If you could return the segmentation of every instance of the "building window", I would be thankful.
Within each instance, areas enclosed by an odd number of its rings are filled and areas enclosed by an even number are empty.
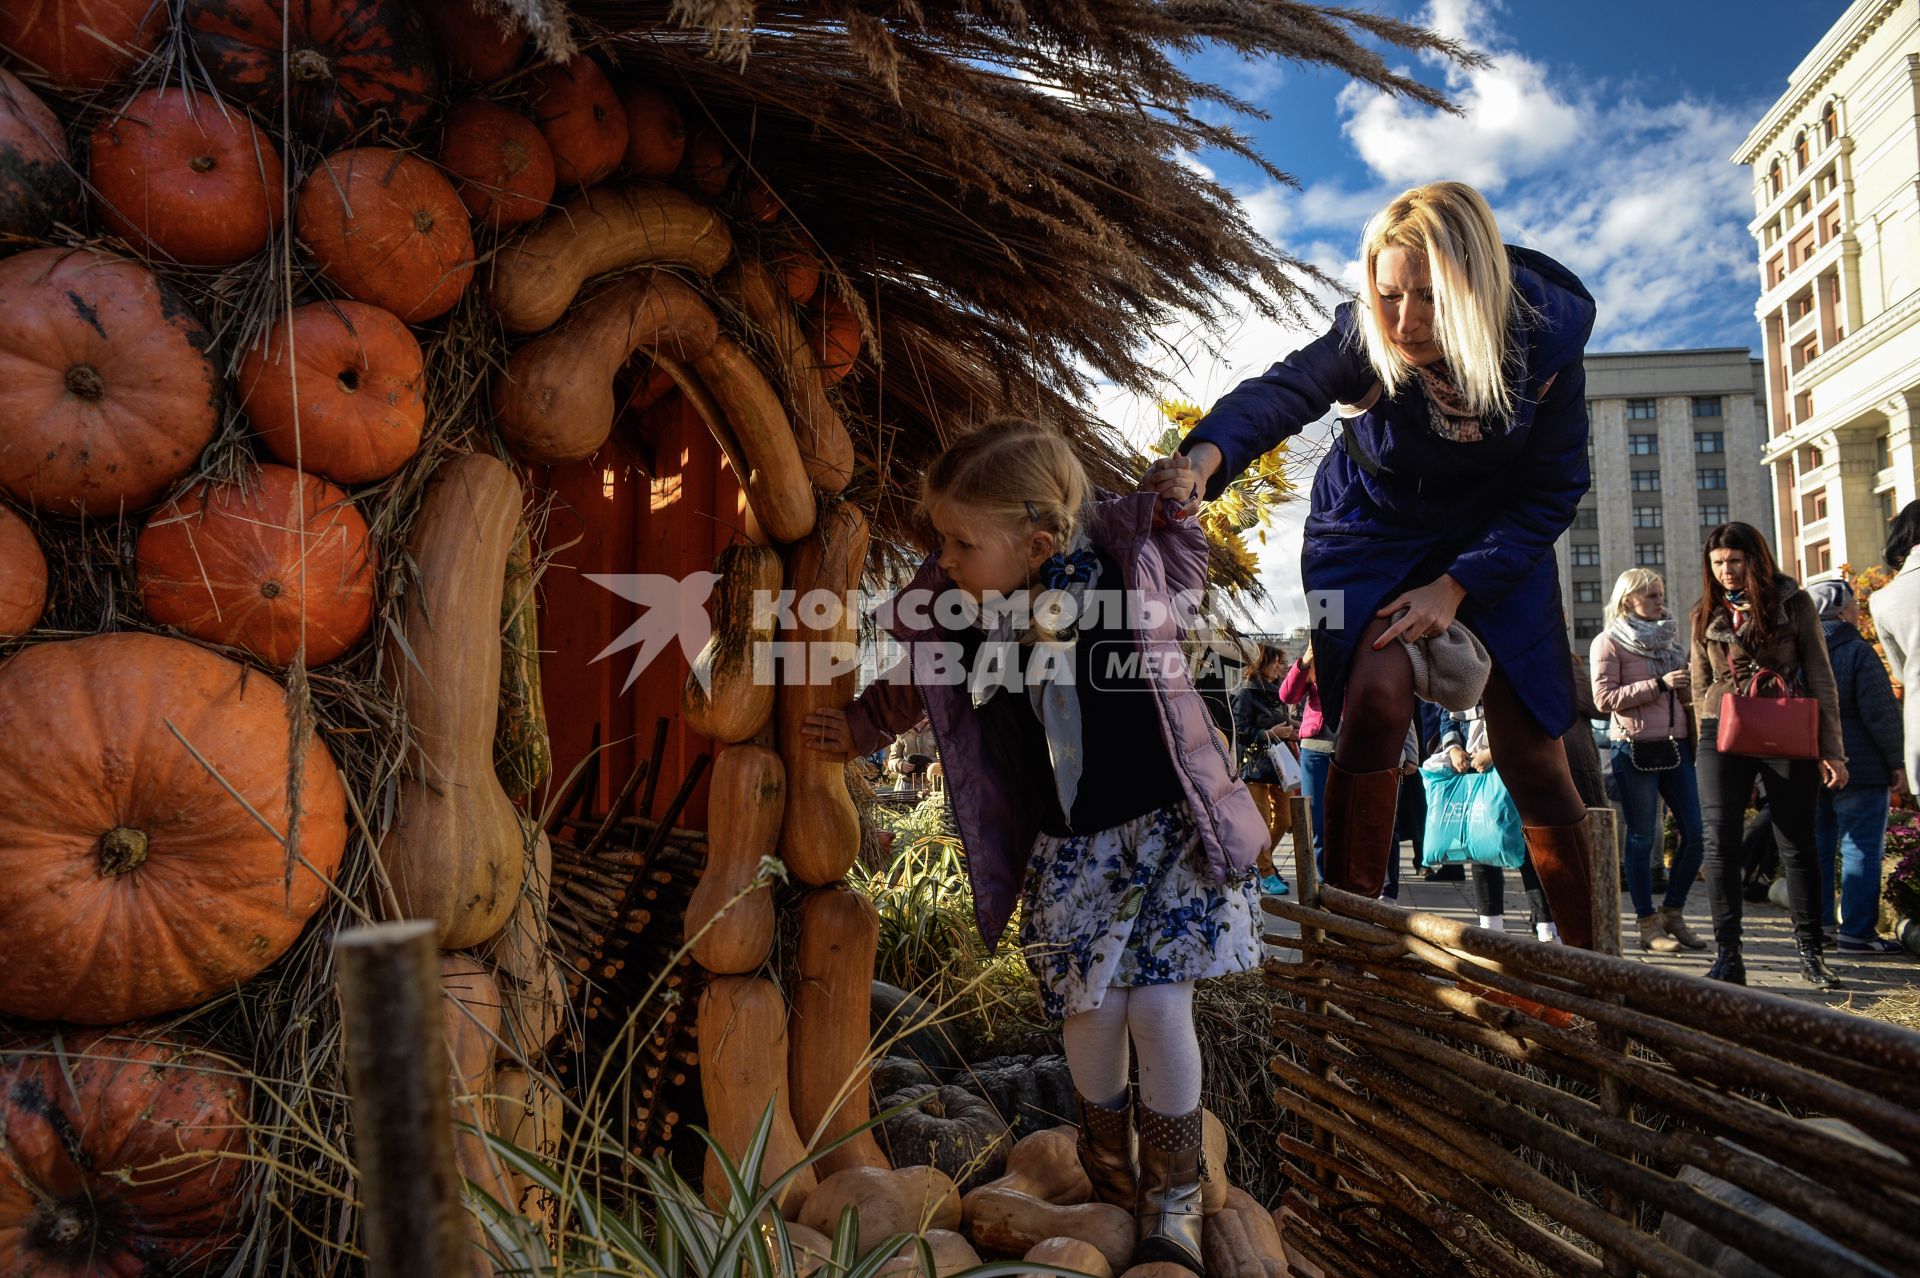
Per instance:
[[[1889,489],[1878,492],[1878,500],[1881,522],[1885,524],[1891,523],[1894,516],[1894,491]]]
[[[1657,542],[1636,544],[1635,549],[1635,562],[1637,566],[1655,567],[1664,566],[1664,545]]]
[[[1627,399],[1626,404],[1626,416],[1628,420],[1655,420],[1657,416],[1656,400],[1650,399]]]
[[[1811,576],[1831,572],[1832,566],[1831,545],[1826,541],[1821,541],[1808,547],[1808,562],[1807,575]]]
[[[1574,599],[1575,603],[1592,604],[1603,603],[1601,582],[1595,581],[1574,582]]]
[[[1598,567],[1600,562],[1599,555],[1599,548],[1597,544],[1574,544],[1571,548],[1571,563],[1575,566]]]
[[[1719,454],[1724,452],[1724,433],[1719,431],[1697,431],[1693,433],[1695,454]]]
[[[1632,514],[1632,523],[1634,528],[1659,528],[1663,526],[1663,508],[1659,506],[1634,506]]]
[[[1592,640],[1599,635],[1603,627],[1602,618],[1581,617],[1574,621],[1574,635],[1577,640]]]
[[[1806,494],[1802,500],[1802,518],[1804,524],[1809,525],[1825,520],[1829,513],[1827,490],[1823,488]]]
[[[1768,174],[1769,197],[1778,197],[1783,191],[1783,173],[1781,160],[1776,157],[1770,166]]]
[[[1696,396],[1692,398],[1691,409],[1692,415],[1696,417],[1718,417],[1722,415],[1722,402],[1719,396]]]
[[[1729,506],[1725,504],[1702,504],[1699,509],[1699,523],[1701,527],[1715,527],[1729,521]]]
[[[1726,486],[1726,472],[1722,467],[1713,469],[1703,469],[1697,472],[1697,488],[1704,490],[1724,490]]]
[[[1598,510],[1594,507],[1582,507],[1576,509],[1572,527],[1576,529],[1595,529],[1599,526]]]
[[[1776,287],[1784,280],[1786,273],[1786,265],[1783,255],[1776,255],[1768,262],[1766,284],[1768,289]]]
[[[1837,138],[1837,112],[1835,103],[1830,99],[1824,106],[1821,113],[1820,122],[1822,145],[1830,145]]]
[[[1631,490],[1637,492],[1655,492],[1660,491],[1660,472],[1656,470],[1634,470],[1631,476]]]
[[[1882,433],[1877,436],[1875,441],[1876,449],[1876,470],[1885,470],[1893,466],[1890,449],[1890,438],[1888,434]]]
[[[1658,435],[1649,433],[1636,433],[1629,436],[1628,454],[1642,456],[1658,454]]]
[[[1796,137],[1794,144],[1794,152],[1796,163],[1796,172],[1803,172],[1808,165],[1810,152],[1807,134],[1803,129]]]

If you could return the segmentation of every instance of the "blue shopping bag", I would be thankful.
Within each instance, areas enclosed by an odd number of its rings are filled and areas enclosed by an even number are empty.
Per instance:
[[[1519,814],[1497,771],[1455,773],[1451,768],[1423,769],[1421,775],[1427,803],[1422,863],[1429,866],[1453,863],[1476,863],[1516,870],[1525,861],[1526,847]]]

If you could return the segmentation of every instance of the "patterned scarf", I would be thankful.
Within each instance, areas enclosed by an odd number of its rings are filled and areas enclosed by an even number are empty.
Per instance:
[[[1415,368],[1429,407],[1429,425],[1441,438],[1454,442],[1478,442],[1485,438],[1480,417],[1469,408],[1464,397],[1447,375],[1444,363]]]
[[[972,705],[982,707],[1020,674],[1018,645],[1031,646],[1024,686],[1034,712],[1044,730],[1061,813],[1070,820],[1083,766],[1082,718],[1076,684],[1077,626],[1057,633],[1044,633],[1037,623],[1016,636],[1012,615],[1003,611],[994,617],[969,682]],[[1055,591],[1072,599],[1078,617],[1086,592],[1094,588],[1102,575],[1099,558],[1082,528],[1066,549],[1043,562],[1037,573],[1039,590],[1032,599],[1031,613],[1044,616]]]
[[[1619,615],[1608,627],[1608,634],[1622,647],[1646,659],[1654,675],[1662,675],[1680,667],[1686,660],[1686,655],[1680,644],[1677,623],[1672,617],[1649,621],[1630,612]]]

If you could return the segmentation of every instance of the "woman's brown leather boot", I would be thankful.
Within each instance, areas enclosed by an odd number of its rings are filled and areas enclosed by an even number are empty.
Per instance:
[[[1202,1249],[1203,1210],[1201,1181],[1202,1167],[1203,1111],[1199,1107],[1180,1117],[1163,1115],[1141,1105],[1139,1127],[1140,1191],[1137,1212],[1135,1266],[1160,1261],[1178,1264],[1200,1275],[1205,1273]]]
[[[1589,860],[1589,830],[1584,820],[1570,825],[1548,827],[1524,826],[1525,841],[1562,942],[1587,950],[1593,947],[1593,914]]]
[[[1387,861],[1396,843],[1396,816],[1400,777],[1397,768],[1359,774],[1346,771],[1336,762],[1330,762],[1325,795],[1324,836],[1324,878],[1329,885],[1368,897],[1378,896],[1385,886]]]
[[[1135,1211],[1138,1192],[1137,1158],[1132,1095],[1130,1090],[1123,1094],[1121,1105],[1111,1108],[1094,1104],[1076,1092],[1079,1126],[1078,1156],[1091,1183],[1094,1200]]]

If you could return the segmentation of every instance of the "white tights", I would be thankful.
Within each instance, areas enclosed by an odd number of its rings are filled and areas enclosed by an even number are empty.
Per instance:
[[[1112,1102],[1124,1095],[1129,1073],[1129,1037],[1138,1056],[1140,1102],[1149,1109],[1168,1116],[1182,1116],[1200,1106],[1202,1067],[1192,1008],[1195,986],[1190,982],[1127,987],[1109,986],[1099,1008],[1067,1017],[1063,1026],[1064,1047],[1072,1078],[1080,1094],[1095,1104]]]

